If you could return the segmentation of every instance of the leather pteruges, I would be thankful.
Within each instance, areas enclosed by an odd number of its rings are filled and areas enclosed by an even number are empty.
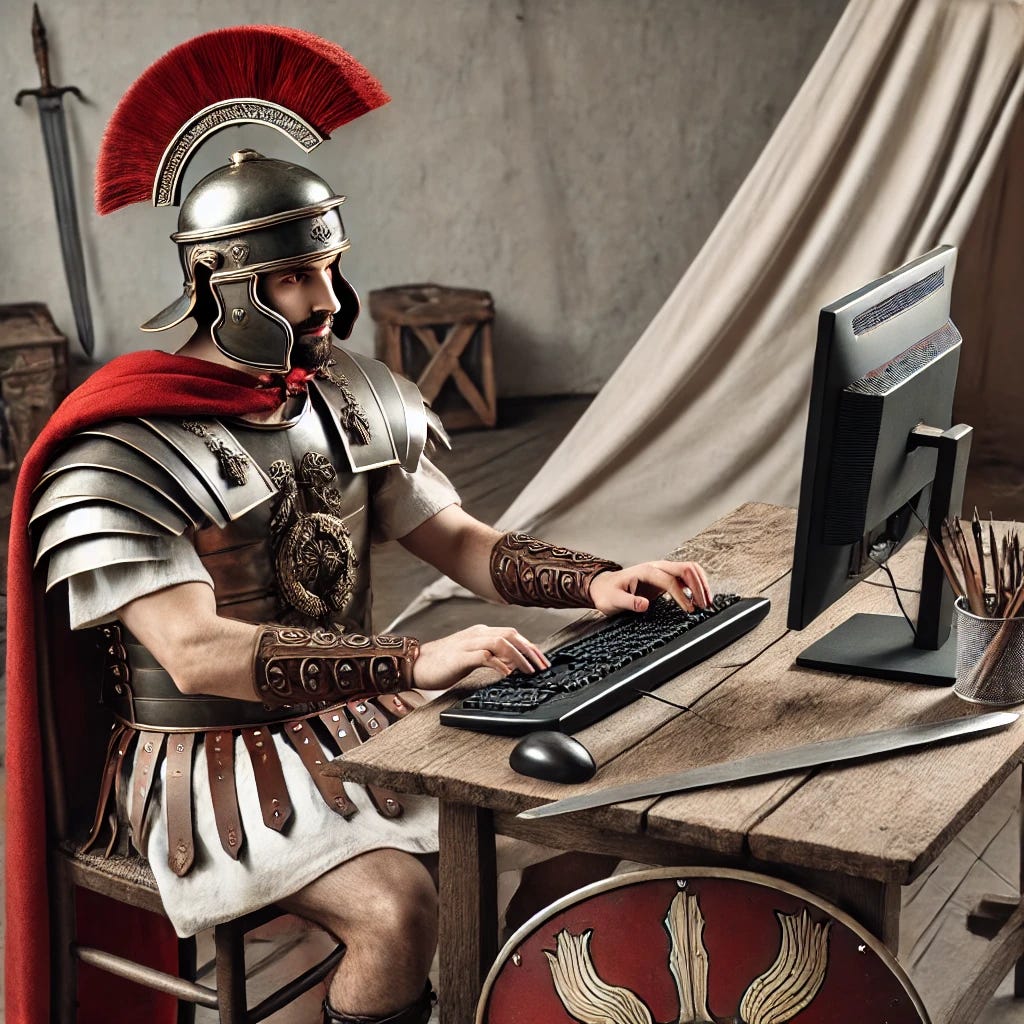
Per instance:
[[[589,591],[593,580],[600,572],[621,570],[622,566],[617,563],[582,552],[549,544],[523,533],[508,532],[497,541],[491,552],[490,571],[492,581],[499,595],[510,604],[558,608],[593,607]]]

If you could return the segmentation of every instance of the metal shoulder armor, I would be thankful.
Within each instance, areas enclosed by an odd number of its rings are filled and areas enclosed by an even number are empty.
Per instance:
[[[166,558],[168,542],[186,532],[212,524],[222,527],[273,496],[275,488],[218,420],[192,423],[156,418],[110,421],[75,435],[42,475],[34,493],[30,524],[36,540],[37,562],[49,555],[48,586],[77,573],[124,562],[154,561]]]
[[[429,439],[447,448],[451,447],[448,436],[436,414],[427,406],[415,384],[390,370],[383,362],[335,348],[331,377],[315,379],[310,388],[314,401],[327,409],[354,473],[397,464],[410,473],[416,470]],[[343,426],[347,405],[353,400],[358,403],[368,424],[370,437],[367,443],[354,443]],[[331,378],[345,382],[345,389],[333,382]]]

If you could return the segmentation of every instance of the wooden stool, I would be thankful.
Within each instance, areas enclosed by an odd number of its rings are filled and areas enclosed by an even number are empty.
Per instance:
[[[487,291],[421,284],[399,286],[371,291],[369,295],[370,313],[376,325],[376,355],[392,369],[415,381],[423,395],[450,430],[478,426],[494,427],[497,416],[492,344],[493,298]]]

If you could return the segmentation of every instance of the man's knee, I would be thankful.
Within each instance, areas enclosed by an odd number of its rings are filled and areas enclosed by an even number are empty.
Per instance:
[[[437,915],[437,893],[430,874],[424,865],[411,855],[392,850],[383,850],[367,856],[374,858],[370,865],[373,880],[365,892],[366,923],[386,941],[423,940],[432,947],[436,941]]]
[[[382,945],[396,944],[400,947],[430,948],[431,955],[436,938],[437,902],[436,890],[429,871],[415,856],[392,849],[382,849],[365,853],[337,867],[282,904],[289,909],[321,924],[349,946]]]

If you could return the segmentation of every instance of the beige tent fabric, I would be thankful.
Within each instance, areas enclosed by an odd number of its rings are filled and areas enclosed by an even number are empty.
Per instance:
[[[993,176],[1011,171],[1001,160],[1021,103],[1024,14],[1020,3],[994,0],[852,0],[798,95],[711,236],[664,306],[570,433],[499,521],[499,529],[525,529],[541,537],[630,562],[659,556],[710,521],[748,499],[796,504],[819,308],[939,243],[961,243],[981,206],[989,212],[990,236],[1001,226],[983,197]],[[999,250],[981,238],[971,246],[972,280],[988,280],[994,271],[980,265]],[[426,590],[408,611],[459,591],[446,580]]]
[[[990,482],[995,508],[983,507],[983,514],[993,512],[997,518],[1019,517],[1020,496],[1024,487],[1024,236],[1024,114],[1018,117],[972,223],[960,247],[952,314],[964,337],[955,410],[956,418],[975,427],[971,456],[972,472],[983,474]],[[1001,495],[1011,500],[1001,507],[998,502]]]

